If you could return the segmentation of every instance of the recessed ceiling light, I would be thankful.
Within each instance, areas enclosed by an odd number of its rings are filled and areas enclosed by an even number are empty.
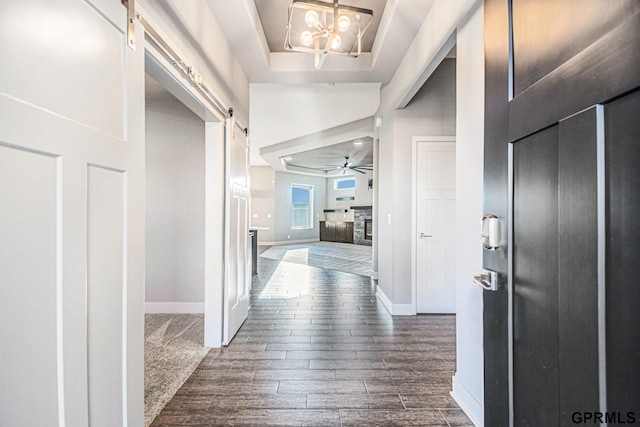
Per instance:
[[[354,140],[354,144],[356,145],[360,145],[362,144],[362,140],[358,139],[356,140]]]

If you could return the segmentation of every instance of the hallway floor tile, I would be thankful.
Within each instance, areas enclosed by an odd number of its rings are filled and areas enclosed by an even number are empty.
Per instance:
[[[254,277],[249,317],[229,346],[219,350],[213,349],[152,424],[153,427],[233,425],[404,426],[428,426],[473,425],[449,395],[455,367],[455,315],[433,315],[391,317],[375,296],[375,284],[363,276],[260,258],[258,275]]]

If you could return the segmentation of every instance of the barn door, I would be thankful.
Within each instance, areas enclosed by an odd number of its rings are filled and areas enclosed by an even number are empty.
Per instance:
[[[225,242],[226,247],[224,301],[223,344],[228,345],[231,341],[248,316],[249,300],[249,294],[251,282],[251,247],[249,233],[249,205],[250,201],[249,182],[249,146],[247,137],[235,124],[235,120],[231,118],[226,120],[226,147],[227,175],[228,183],[227,187],[225,231],[226,235]]]
[[[144,75],[142,42],[136,51],[127,47],[127,9],[117,1],[56,1],[0,1],[0,49],[3,58],[0,70],[0,338],[0,426],[143,426],[144,154]],[[132,22],[140,42],[143,33],[139,24]]]
[[[510,226],[510,243],[496,252],[485,251],[484,268],[500,272],[503,286],[498,292],[485,292],[485,425],[574,425],[585,413],[604,412],[603,422],[619,423],[640,404],[640,382],[639,289],[635,284],[640,270],[629,254],[640,252],[640,217],[636,214],[640,203],[640,175],[638,171],[640,130],[637,119],[640,106],[640,3],[633,0],[540,2],[533,0],[489,0],[485,7],[486,83],[485,212],[499,216]]]

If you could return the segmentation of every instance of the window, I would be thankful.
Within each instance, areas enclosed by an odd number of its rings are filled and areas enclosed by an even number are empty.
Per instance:
[[[292,184],[291,189],[292,218],[291,227],[293,229],[308,229],[313,228],[313,191],[314,187],[312,185]]]
[[[355,178],[344,178],[342,179],[335,179],[334,182],[334,189],[336,190],[340,190],[355,189],[356,183]]]

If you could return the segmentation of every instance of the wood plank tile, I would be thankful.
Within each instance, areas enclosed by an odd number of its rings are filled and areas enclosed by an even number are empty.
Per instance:
[[[287,352],[281,351],[259,351],[257,352],[226,352],[221,355],[219,359],[228,360],[249,360],[261,359],[265,360],[284,359]]]
[[[286,359],[298,359],[319,360],[338,359],[340,360],[357,359],[358,354],[354,351],[332,351],[286,351]]]
[[[305,395],[290,395],[256,394],[250,394],[248,395],[219,395],[211,400],[207,408],[210,413],[217,414],[219,410],[238,409],[306,409],[307,400]]]
[[[255,370],[215,370],[201,369],[193,372],[189,379],[193,381],[199,380],[204,381],[223,383],[233,382],[240,383],[252,382],[254,380]]]
[[[401,394],[402,401],[407,409],[415,409],[419,408],[426,409],[447,409],[451,408],[456,409],[460,408],[449,394],[449,388],[443,388],[441,389],[434,389],[433,393],[423,394]]]
[[[415,372],[410,370],[393,370],[385,369],[387,370],[375,369],[371,370],[363,369],[355,369],[351,370],[335,370],[335,376],[337,380],[373,381],[417,381],[417,376]]]
[[[266,345],[266,349],[272,351],[307,351],[334,350],[332,343],[270,343]]]
[[[201,426],[240,425],[263,426],[292,426],[297,425],[330,427],[331,426],[340,426],[340,413],[336,410],[279,409],[242,409],[244,410],[219,411],[215,413],[187,415],[180,415],[161,414],[151,426],[156,427]]]
[[[224,353],[229,352],[257,352],[266,350],[267,344],[265,343],[250,343],[235,341],[231,343],[223,351]]]
[[[337,370],[341,369],[345,370],[358,369],[387,369],[383,360],[310,360],[309,369],[335,369]]]
[[[373,337],[367,336],[352,336],[311,336],[311,343],[354,343],[374,343]]]
[[[321,330],[299,329],[291,329],[291,335],[295,336],[299,335],[315,337],[320,336],[325,336],[329,337],[338,336],[350,336],[351,334],[349,329],[341,330]]]
[[[235,369],[248,370],[253,369],[257,370],[266,369],[309,369],[309,360],[234,360],[231,369],[237,370]]]
[[[321,381],[332,381],[336,379],[335,370],[312,370],[308,369],[302,370],[296,370],[292,369],[290,370],[259,370],[255,372],[254,380],[259,381],[284,381],[288,380]]]
[[[231,395],[259,393],[264,394],[277,394],[279,383],[278,381],[271,381],[244,383],[212,383],[206,380],[197,380],[190,384],[182,387],[178,392],[180,394],[212,394]]]
[[[401,395],[418,394],[428,394],[437,389],[439,390],[445,387],[450,387],[450,378],[448,382],[444,382],[432,384],[427,384],[423,382],[395,381],[365,381],[367,389],[370,394],[379,393],[384,393],[388,394],[393,393],[397,393]]]
[[[355,395],[333,394],[309,394],[307,397],[307,408],[326,409],[405,409],[399,395]]]
[[[310,281],[308,294],[289,299],[281,293],[296,276],[287,273],[286,262],[276,265],[258,264],[259,272],[277,271],[277,275],[255,277],[249,317],[228,347],[212,350],[152,425],[157,426],[204,426],[225,424],[264,425],[340,425],[341,420],[344,425],[448,425],[469,425],[467,418],[450,396],[451,378],[455,371],[455,316],[439,315],[391,317],[375,296],[375,289],[368,278],[344,273],[336,274],[308,266]],[[265,285],[270,287],[269,293],[263,292]]]
[[[386,427],[391,426],[448,426],[444,416],[437,410],[428,410],[424,409],[410,410],[374,410],[342,409],[340,415],[342,426],[382,426]]]
[[[278,390],[278,394],[366,394],[367,392],[363,381],[280,381]]]
[[[216,396],[215,394],[203,394],[199,395],[179,395],[174,397],[163,409],[163,413],[181,414],[182,413],[190,413],[198,411],[206,411],[209,407],[209,406]]]
[[[441,409],[440,411],[443,415],[450,426],[475,426],[461,409]]]
[[[402,351],[398,343],[333,343],[333,350],[352,351]]]
[[[311,337],[309,336],[292,336],[289,335],[285,336],[273,336],[269,337],[259,336],[247,336],[247,343],[263,343],[267,344],[280,343],[308,343],[312,342]]]

